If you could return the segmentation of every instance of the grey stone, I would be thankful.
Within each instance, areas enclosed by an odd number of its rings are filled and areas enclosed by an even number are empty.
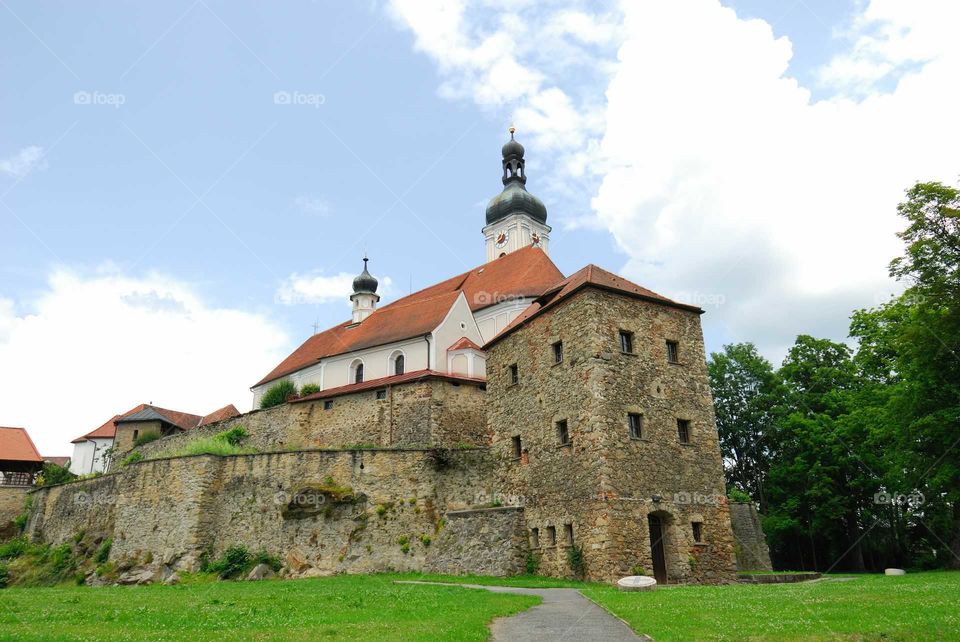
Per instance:
[[[902,569],[894,568],[888,568],[883,572],[888,576],[901,576],[906,575],[906,571]]]
[[[118,584],[123,585],[137,585],[148,584],[152,582],[155,575],[154,570],[141,568],[142,569],[132,569],[120,575],[117,581]]]
[[[168,586],[180,584],[180,579],[178,573],[174,572],[163,580],[163,584]]]
[[[255,566],[246,577],[247,580],[261,580],[271,578],[275,576],[275,573],[271,567],[264,563],[260,563]]]
[[[619,590],[628,592],[637,591],[647,591],[654,590],[658,584],[654,578],[647,576],[628,576],[618,580],[617,585]]]

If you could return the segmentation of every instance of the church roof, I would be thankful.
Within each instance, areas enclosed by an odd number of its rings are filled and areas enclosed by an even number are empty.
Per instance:
[[[0,427],[0,460],[9,461],[20,461],[36,463],[42,463],[43,460],[26,430],[18,427]]]
[[[438,327],[462,291],[472,312],[515,298],[539,296],[563,279],[563,274],[540,248],[530,246],[511,253],[412,294],[377,309],[360,324],[345,322],[309,338],[254,386],[258,386],[277,379],[314,364],[325,358],[428,334]]]
[[[482,350],[479,346],[467,337],[462,337],[456,342],[447,349],[448,352],[458,350],[467,349]]]
[[[558,305],[586,287],[593,287],[615,292],[666,306],[701,314],[703,310],[699,307],[677,302],[594,265],[590,264],[560,282],[545,292],[500,332],[484,345],[487,348],[514,331],[544,311]]]

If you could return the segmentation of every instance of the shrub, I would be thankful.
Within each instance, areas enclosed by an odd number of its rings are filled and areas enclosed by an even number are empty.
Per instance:
[[[104,540],[96,552],[94,558],[95,562],[102,565],[107,562],[112,545],[112,539],[109,538]]]
[[[751,496],[745,492],[735,487],[731,487],[727,493],[729,501],[736,502],[752,502]]]
[[[303,385],[300,391],[300,396],[302,397],[322,391],[319,385],[311,383],[307,384]]]
[[[224,439],[220,439],[216,437],[198,439],[190,442],[181,449],[173,452],[165,453],[164,456],[174,457],[198,455],[228,455],[249,454],[257,451],[252,448],[248,448],[232,445]]]
[[[27,550],[28,544],[25,536],[21,536],[12,539],[0,546],[0,559],[9,559],[16,558],[23,554]]]
[[[72,569],[74,562],[72,548],[69,543],[65,543],[50,550],[49,559],[51,566],[51,570],[55,576],[61,576],[66,571]]]
[[[531,575],[535,575],[539,572],[540,566],[540,561],[538,556],[532,551],[528,551],[525,562],[525,566],[526,574]]]
[[[253,556],[253,565],[265,564],[271,568],[275,572],[279,572],[282,566],[279,557],[270,554],[264,550],[260,550]]]
[[[9,570],[6,564],[0,563],[0,589],[6,588],[9,582]]]
[[[421,542],[425,547],[429,547],[432,542],[432,540],[428,535],[424,534],[423,533],[420,537]]]
[[[135,451],[129,455],[122,461],[121,466],[127,466],[127,465],[142,461],[144,460],[144,456],[141,452]]]
[[[236,577],[248,571],[252,566],[253,558],[244,546],[233,546],[226,549],[221,557],[217,560],[208,564],[207,569],[208,572],[216,573],[221,579],[228,579]]]
[[[572,546],[567,549],[567,557],[569,566],[577,578],[583,578],[585,571],[585,564],[582,546]]]
[[[138,447],[143,445],[157,440],[161,438],[161,434],[154,431],[149,431],[151,432],[146,432],[138,436],[134,441],[134,447]]]
[[[228,430],[221,432],[214,436],[215,439],[219,439],[227,443],[232,446],[239,446],[249,435],[248,431],[241,425],[238,425]]]
[[[260,403],[260,408],[264,409],[276,406],[286,402],[288,398],[297,394],[297,386],[288,380],[282,380],[270,386],[261,398]]]
[[[13,522],[18,531],[22,533],[25,529],[27,524],[28,518],[28,513],[24,513],[14,518]]]
[[[38,477],[37,486],[47,486],[64,483],[72,480],[77,477],[65,467],[49,462],[44,464],[41,474]]]

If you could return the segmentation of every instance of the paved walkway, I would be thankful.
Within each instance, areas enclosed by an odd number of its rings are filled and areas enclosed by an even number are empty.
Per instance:
[[[637,636],[625,623],[583,596],[578,590],[558,588],[546,589],[536,589],[460,584],[468,588],[489,590],[493,592],[510,593],[540,596],[544,602],[513,616],[496,619],[491,625],[492,639],[496,642],[572,641],[611,642],[643,641],[651,638]],[[406,583],[450,585],[445,583],[411,581]]]

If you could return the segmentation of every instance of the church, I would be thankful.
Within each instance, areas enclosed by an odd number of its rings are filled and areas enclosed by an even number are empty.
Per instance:
[[[112,538],[111,559],[192,571],[233,544],[270,552],[282,559],[286,577],[394,571],[497,575],[528,573],[610,582],[626,575],[652,575],[660,583],[719,583],[735,581],[738,547],[727,499],[698,307],[672,300],[592,264],[566,277],[549,258],[550,232],[545,204],[527,190],[524,149],[512,134],[502,149],[502,191],[489,201],[482,230],[488,259],[482,265],[384,305],[366,261],[353,283],[351,318],[306,340],[252,387],[256,409],[243,415],[228,407],[207,418],[191,415],[178,423],[171,412],[151,407],[114,419],[117,439],[107,475],[35,491],[28,533],[56,545],[79,531]],[[243,436],[243,452],[228,454],[190,451],[190,442],[227,433]],[[282,382],[300,392],[266,408],[258,408],[265,392]],[[162,428],[151,442],[136,437],[149,420]],[[107,510],[77,497],[117,497]]]
[[[366,257],[362,273],[353,280],[352,319],[311,337],[252,387],[256,408],[264,392],[280,379],[289,379],[299,387],[311,383],[323,390],[419,371],[431,371],[482,379],[486,377],[486,358],[481,346],[492,340],[546,292],[565,278],[548,256],[550,228],[547,224],[547,210],[541,200],[527,191],[523,145],[516,141],[511,127],[511,139],[502,148],[503,191],[491,200],[486,210],[486,223],[482,230],[485,239],[487,263],[379,308],[378,281],[368,272]]]

